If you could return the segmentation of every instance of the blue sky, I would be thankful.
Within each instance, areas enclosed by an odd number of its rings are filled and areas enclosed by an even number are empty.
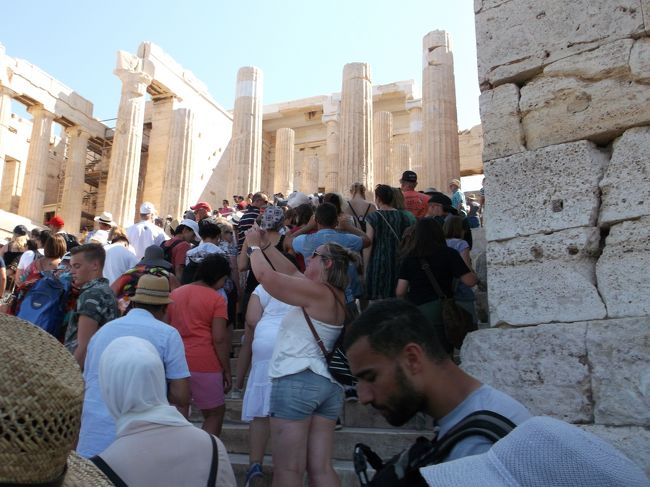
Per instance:
[[[238,67],[249,65],[259,66],[264,72],[264,104],[273,103],[340,91],[342,66],[349,62],[369,62],[372,70],[373,83],[380,84],[413,78],[420,86],[422,64],[421,39],[430,30],[443,29],[451,33],[455,62],[459,128],[464,129],[479,123],[473,0],[391,0],[312,0],[250,0],[246,1],[192,0],[125,1],[93,2],[89,0],[23,0],[3,3],[0,9],[3,18],[0,39],[9,56],[23,58],[35,64],[94,103],[96,118],[109,119],[116,116],[120,93],[120,81],[112,74],[118,49],[135,53],[140,42],[151,41],[159,45],[178,62],[204,82],[215,100],[226,108],[232,108]]]

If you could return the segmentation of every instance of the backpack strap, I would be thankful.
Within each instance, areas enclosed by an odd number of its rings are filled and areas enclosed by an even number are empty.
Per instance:
[[[437,441],[437,446],[433,459],[433,464],[440,463],[443,459],[447,457],[455,445],[462,440],[471,436],[482,436],[495,443],[511,432],[516,426],[511,420],[495,412],[486,410],[481,410],[470,414],[457,423],[450,431]]]
[[[360,226],[361,220],[360,218],[349,201],[348,200],[348,205],[353,214],[354,219],[356,223]],[[367,209],[366,212],[367,214]],[[364,216],[365,218],[365,213]]]
[[[365,218],[367,215],[371,207],[371,204],[369,203],[364,213],[362,218],[365,220]]]
[[[215,439],[213,435],[209,434],[211,440],[212,448],[212,457],[210,470],[208,482],[206,487],[215,487],[216,485],[217,476],[219,463],[218,452],[218,446]]]
[[[102,458],[98,454],[89,459],[112,483],[116,487],[129,487]]]
[[[447,298],[446,294],[442,290],[434,276],[431,270],[428,262],[422,257],[420,260],[421,267],[427,276],[434,290],[439,298],[443,299]]]

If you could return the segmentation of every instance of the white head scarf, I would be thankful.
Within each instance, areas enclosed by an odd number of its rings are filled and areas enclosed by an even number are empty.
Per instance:
[[[163,363],[155,347],[146,340],[131,336],[116,338],[108,345],[100,358],[99,379],[102,397],[116,423],[118,437],[129,424],[136,421],[175,426],[188,426],[192,425],[174,407],[169,405],[166,396],[166,381]]]

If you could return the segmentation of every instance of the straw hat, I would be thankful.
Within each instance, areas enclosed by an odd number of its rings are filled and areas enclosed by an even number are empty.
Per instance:
[[[166,277],[151,275],[153,274],[144,274],[139,278],[134,296],[130,298],[130,301],[143,304],[158,305],[170,304],[173,301],[169,299],[170,288],[168,279]]]
[[[71,452],[79,432],[84,390],[84,384],[78,365],[70,353],[53,337],[39,328],[25,321],[9,315],[0,315],[0,412],[0,432],[0,483],[27,484],[47,483],[63,477],[63,487],[90,486],[112,486],[111,482],[91,463],[80,458]]]

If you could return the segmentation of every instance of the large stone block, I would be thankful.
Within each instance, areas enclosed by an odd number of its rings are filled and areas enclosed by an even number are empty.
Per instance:
[[[605,171],[605,175],[600,183],[602,195],[602,201],[599,219],[599,224],[610,224],[618,221],[650,215],[650,127],[630,129],[614,142],[612,158]]]
[[[629,65],[632,77],[636,80],[647,83],[650,82],[650,38],[640,38],[635,42],[630,54]]]
[[[642,0],[624,0],[616,2],[609,0],[576,0],[569,2],[560,2],[556,0],[484,0],[475,2],[479,81],[483,88],[514,81],[518,82],[528,80],[548,64],[580,52],[588,51],[613,41],[641,34],[645,29],[641,6]]]
[[[519,88],[513,84],[505,84],[494,89],[485,91],[479,96],[482,125],[484,129],[483,140],[483,162],[525,151],[523,130],[520,122],[519,105]]]
[[[599,437],[621,451],[625,455],[645,471],[646,475],[650,475],[650,443],[650,430],[640,427],[611,427],[600,425],[579,425],[580,428],[593,434]]]
[[[555,62],[545,67],[543,73],[547,76],[556,76],[575,77],[583,79],[597,80],[617,76],[627,76],[630,72],[630,54],[635,41],[631,39],[622,39],[603,45],[596,49],[568,57]]]
[[[613,226],[607,238],[605,247],[596,267],[599,291],[605,303],[609,317],[650,316],[650,295],[648,284],[648,270],[650,266],[650,217],[644,217],[635,221],[627,221]]]
[[[527,147],[533,149],[576,140],[587,139],[600,143],[608,142],[631,126],[650,124],[650,111],[646,108],[650,103],[650,90],[647,85],[633,81],[628,77],[608,78],[596,81],[584,80],[571,77],[551,77],[543,76],[535,79],[522,88],[519,106]]]
[[[606,311],[596,287],[595,263],[599,248],[600,233],[596,227],[584,227],[543,235],[517,238],[502,242],[489,242],[487,251],[490,321],[493,326],[503,323],[516,326],[555,322],[571,322],[605,318]]]
[[[544,148],[490,161],[485,164],[485,188],[489,203],[486,207],[488,241],[582,226],[592,226],[596,223],[599,204],[598,187],[608,156],[590,142],[582,141],[574,143],[565,144]]]
[[[481,381],[507,393],[524,404],[535,415],[547,415],[571,422],[591,422],[593,417],[589,370],[586,355],[585,339],[586,327],[584,323],[550,324],[518,329],[485,329],[469,334],[461,350],[461,367]]]
[[[590,323],[587,329],[586,341],[589,360],[591,365],[595,423],[610,425],[635,425],[647,427],[650,423],[650,316],[639,318],[616,319]]]

